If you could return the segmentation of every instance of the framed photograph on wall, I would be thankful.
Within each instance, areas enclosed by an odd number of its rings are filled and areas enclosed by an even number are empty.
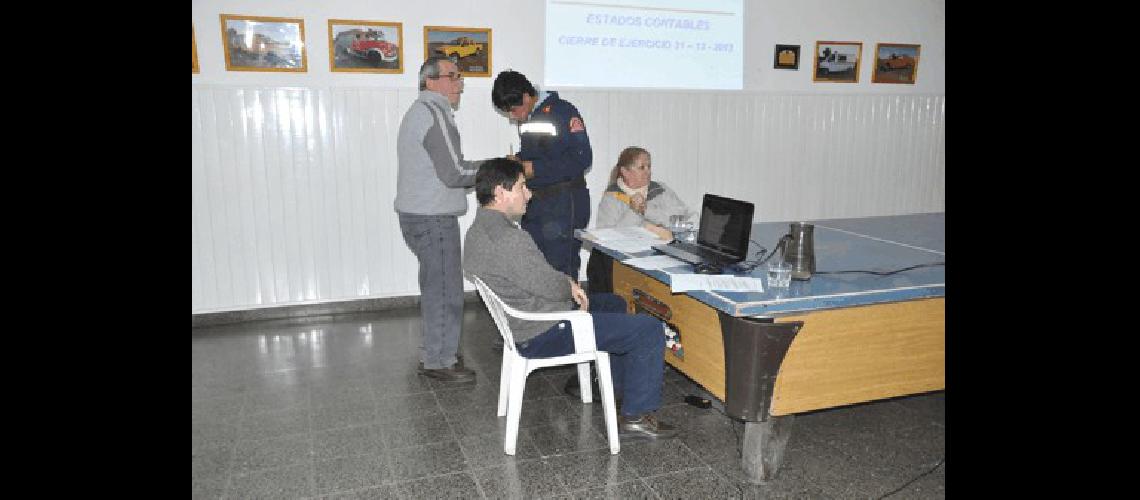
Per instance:
[[[874,53],[874,63],[872,83],[915,84],[920,52],[920,45],[913,44],[878,43]]]
[[[304,34],[304,20],[299,18],[264,17],[220,14],[223,46],[227,71],[307,72],[307,59]]]
[[[392,22],[330,19],[328,23],[330,72],[403,73],[403,54],[402,23]]]
[[[774,65],[774,69],[787,69],[798,70],[800,49],[800,45],[784,45],[778,44],[775,46]]]
[[[198,58],[196,48],[196,39],[193,24],[192,25],[192,74],[199,74],[199,69]]]
[[[445,55],[455,62],[464,77],[491,77],[492,51],[492,39],[491,28],[475,28],[432,26],[424,26],[424,49],[425,59],[433,55]]]
[[[813,77],[813,82],[858,83],[862,42],[830,41],[817,41],[816,44]]]

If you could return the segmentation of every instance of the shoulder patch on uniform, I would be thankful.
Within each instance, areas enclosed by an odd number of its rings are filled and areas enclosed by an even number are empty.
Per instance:
[[[551,111],[551,106],[549,105],[546,106],[542,108],[542,110],[543,113],[550,113]]]
[[[570,121],[569,125],[569,129],[571,133],[583,132],[585,129],[584,124],[580,117],[574,116]]]

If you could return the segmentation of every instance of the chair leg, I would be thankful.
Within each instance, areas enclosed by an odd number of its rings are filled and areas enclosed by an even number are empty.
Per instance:
[[[511,367],[517,360],[516,354],[508,349],[503,349],[500,378],[500,387],[497,412],[497,416],[505,416],[507,412],[508,397],[510,389]]]
[[[509,401],[507,407],[507,419],[504,446],[504,452],[508,455],[515,455],[517,438],[521,414],[521,408],[529,367],[524,357],[523,360],[512,363],[509,390]]]
[[[616,404],[608,353],[604,352],[597,352],[596,362],[602,401],[607,431],[611,454],[616,454],[620,452],[620,444],[617,426]]]
[[[590,362],[584,362],[578,364],[579,387],[582,403],[590,403],[593,401],[592,392],[592,384],[590,374]]]

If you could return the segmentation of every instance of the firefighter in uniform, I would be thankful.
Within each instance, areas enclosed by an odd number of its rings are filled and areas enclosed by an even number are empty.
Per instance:
[[[509,70],[500,73],[493,82],[492,101],[495,108],[508,114],[519,126],[521,145],[519,153],[511,158],[523,163],[527,186],[533,194],[521,223],[522,228],[529,232],[550,265],[577,281],[579,276],[581,242],[574,237],[574,230],[585,228],[590,218],[590,202],[584,176],[592,161],[592,150],[582,117],[572,104],[559,98],[557,92],[538,92],[523,74]]]

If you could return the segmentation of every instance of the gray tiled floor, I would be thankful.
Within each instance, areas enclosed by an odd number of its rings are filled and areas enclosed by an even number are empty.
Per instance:
[[[528,380],[516,456],[502,454],[504,418],[495,417],[500,355],[491,346],[498,333],[481,305],[466,305],[463,348],[466,364],[479,373],[475,385],[449,386],[416,375],[419,319],[415,309],[287,321],[255,322],[195,329],[192,338],[192,476],[194,498],[833,498],[878,498],[899,489],[890,498],[944,498],[945,490],[945,412],[944,392],[939,392],[797,415],[778,478],[764,485],[743,483],[738,449],[743,426],[712,409],[704,410],[684,404],[683,397],[698,390],[690,380],[668,368],[661,419],[677,424],[684,431],[680,438],[658,442],[623,442],[620,455],[609,456],[600,404],[585,405],[561,393],[561,385],[574,373],[566,368],[538,371]]]

